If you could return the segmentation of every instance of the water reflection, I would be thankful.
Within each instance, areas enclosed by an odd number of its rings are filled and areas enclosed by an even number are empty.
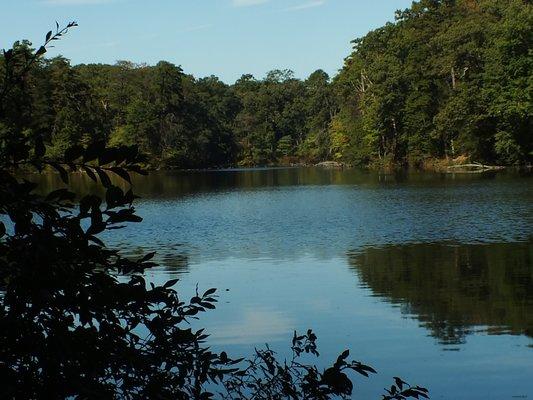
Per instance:
[[[219,346],[239,344],[240,345],[256,345],[259,343],[266,343],[274,341],[285,340],[289,333],[293,331],[296,322],[289,317],[281,310],[275,310],[269,309],[263,306],[257,306],[253,308],[243,308],[239,313],[236,319],[220,323],[210,336],[210,343],[215,343]]]
[[[447,243],[413,244],[380,247],[350,252],[348,256],[349,264],[357,274],[361,283],[371,289],[374,295],[387,301],[399,305],[402,313],[417,318],[426,329],[443,344],[455,344],[464,343],[468,334],[482,329],[489,334],[524,334],[533,338],[533,243],[516,243],[455,245]]]
[[[150,198],[169,198],[232,190],[250,190],[268,187],[276,187],[322,185],[361,185],[369,188],[400,184],[415,187],[444,187],[478,182],[503,181],[507,182],[526,176],[531,176],[531,172],[510,170],[504,173],[468,174],[449,174],[409,171],[383,172],[358,169],[337,170],[310,167],[306,168],[268,168],[192,171],[153,171],[147,176],[132,174],[132,184],[137,194]],[[77,193],[102,193],[101,187],[97,185],[84,173],[72,173],[71,189]],[[32,180],[37,181],[43,193],[64,186],[58,174],[52,173],[31,175]],[[112,183],[126,189],[129,185],[111,173]]]
[[[464,176],[460,178],[446,175],[413,173],[401,176],[387,175],[358,170],[330,171],[313,168],[298,169],[238,171],[181,172],[160,172],[148,177],[136,177],[133,182],[135,191],[144,197],[137,203],[139,213],[144,219],[143,223],[130,225],[109,235],[102,235],[108,244],[125,250],[142,249],[147,252],[158,250],[158,256],[169,255],[157,260],[171,268],[176,265],[171,254],[186,254],[190,263],[231,258],[246,259],[252,262],[258,259],[295,260],[308,255],[325,260],[345,255],[348,249],[397,244],[444,241],[513,242],[526,240],[531,235],[533,223],[531,179],[509,173],[495,176]],[[74,190],[84,194],[91,189],[90,179],[78,174],[72,182]],[[57,184],[55,175],[42,175],[41,188],[50,188]]]

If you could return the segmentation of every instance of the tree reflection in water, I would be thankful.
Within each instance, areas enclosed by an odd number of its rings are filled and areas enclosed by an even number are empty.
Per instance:
[[[371,248],[347,253],[349,263],[365,286],[371,289],[374,295],[399,306],[404,314],[413,316],[442,344],[462,344],[469,334],[480,330],[489,334],[509,334],[533,336],[533,241],[525,243],[473,244],[427,243]]]

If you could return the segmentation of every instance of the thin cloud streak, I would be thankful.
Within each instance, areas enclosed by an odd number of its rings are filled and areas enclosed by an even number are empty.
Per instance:
[[[283,11],[288,11],[286,12],[293,11],[297,11],[312,8],[318,7],[323,5],[327,2],[324,0],[314,0],[316,1],[311,1],[303,4],[297,5],[290,7],[284,9]]]
[[[190,32],[207,29],[212,27],[214,25],[212,24],[203,24],[201,25],[193,26],[181,29],[181,30],[178,31],[181,33]]]
[[[232,0],[232,5],[235,7],[245,7],[254,6],[266,3],[271,0]]]

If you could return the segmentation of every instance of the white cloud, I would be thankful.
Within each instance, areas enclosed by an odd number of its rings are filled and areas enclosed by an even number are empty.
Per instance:
[[[292,331],[292,327],[295,325],[292,319],[280,311],[264,309],[255,309],[253,310],[244,310],[243,315],[236,315],[233,320],[226,321],[220,325],[214,328],[209,330],[211,332],[210,343],[220,345],[243,344],[255,344],[271,342],[275,339],[281,338],[285,335],[289,336]]]
[[[232,0],[232,5],[235,7],[244,7],[258,5],[266,3],[271,0]]]
[[[185,32],[189,32],[207,29],[213,26],[213,24],[201,24],[203,25],[192,26],[185,28],[181,29],[179,32],[183,33]]]
[[[290,7],[284,9],[284,11],[295,11],[307,9],[317,7],[324,5],[326,1],[324,0],[316,0],[308,2],[298,5],[297,5]]]

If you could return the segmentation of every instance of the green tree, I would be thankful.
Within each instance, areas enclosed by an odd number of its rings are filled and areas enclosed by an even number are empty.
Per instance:
[[[530,2],[518,0],[440,1],[421,0],[408,9],[397,13],[395,23],[390,23],[354,41],[354,51],[347,59],[343,69],[335,81],[341,100],[340,113],[353,121],[347,124],[356,127],[351,138],[368,155],[357,159],[364,160],[368,158],[416,165],[428,158],[466,156],[483,162],[522,163],[531,159],[531,123],[532,105],[530,93],[532,60],[530,52],[532,37],[531,21],[533,10]]]

